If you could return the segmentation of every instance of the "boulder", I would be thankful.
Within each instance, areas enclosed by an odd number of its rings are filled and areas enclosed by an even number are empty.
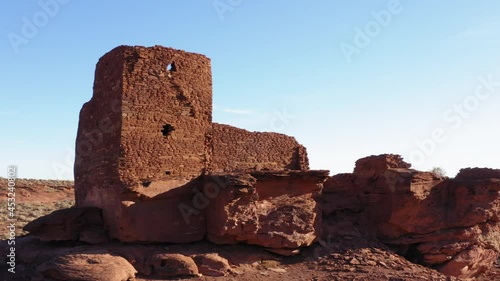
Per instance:
[[[191,257],[188,257],[181,254],[167,254],[160,253],[151,255],[147,261],[147,263],[152,270],[150,274],[154,276],[173,277],[196,276],[199,274],[197,265]]]
[[[228,260],[219,256],[219,255],[215,253],[209,254],[201,254],[193,256],[193,260],[194,260],[198,268],[199,273],[208,276],[216,276],[214,277],[222,276],[226,276],[230,270],[230,268]]]
[[[328,175],[328,171],[284,171],[276,172],[269,171],[265,172],[239,173],[207,176],[205,180],[206,184],[204,191],[207,198],[211,198],[207,210],[208,240],[215,243],[224,244],[229,244],[241,242],[258,245],[275,249],[295,249],[312,244],[319,235],[320,227],[320,217],[316,200],[322,188],[322,184]]]
[[[78,281],[88,280],[103,281],[124,281],[135,280],[136,269],[126,260],[119,256],[114,256],[108,253],[94,254],[89,253],[85,254],[70,254],[58,256],[38,266],[37,271],[39,275],[36,280],[46,280],[51,277],[51,280]]]

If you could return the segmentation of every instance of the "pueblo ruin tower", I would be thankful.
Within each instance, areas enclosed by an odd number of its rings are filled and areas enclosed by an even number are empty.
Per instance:
[[[255,171],[262,170],[308,170],[307,150],[292,137],[274,133],[254,133],[226,125],[212,123],[212,81],[210,60],[206,56],[159,46],[147,47],[120,46],[105,54],[99,61],[96,68],[93,96],[81,109],[76,144],[75,175],[75,193],[77,206],[94,206],[102,209],[109,235],[124,241],[188,242],[202,239],[207,231],[204,210],[193,211],[188,222],[179,215],[179,204],[191,205],[198,191],[203,189],[204,176],[217,172]],[[158,225],[157,229],[151,230],[151,225]]]
[[[149,48],[127,47],[122,46],[113,50],[101,58],[96,69],[93,98],[81,109],[76,154],[79,156],[77,160],[76,179],[98,181],[86,183],[90,186],[94,184],[113,184],[118,181],[127,185],[150,182],[154,180],[199,176],[208,168],[211,151],[210,139],[212,124],[212,86],[210,66],[210,60],[204,56],[160,47]]]

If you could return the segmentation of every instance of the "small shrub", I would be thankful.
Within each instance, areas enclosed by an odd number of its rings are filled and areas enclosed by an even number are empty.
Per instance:
[[[446,177],[446,171],[440,167],[435,167],[431,169],[430,172],[437,176],[442,177]]]

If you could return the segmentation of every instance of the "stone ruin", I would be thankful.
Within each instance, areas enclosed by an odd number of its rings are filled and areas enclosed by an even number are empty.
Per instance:
[[[353,173],[330,176],[328,170],[309,171],[306,149],[292,137],[274,133],[256,133],[212,122],[212,89],[210,62],[205,56],[157,46],[151,48],[120,46],[103,56],[97,64],[93,97],[81,110],[76,144],[75,177],[76,208],[61,210],[32,222],[24,228],[43,241],[78,241],[94,244],[106,243],[111,238],[124,242],[152,242],[185,243],[205,240],[217,244],[247,243],[262,246],[268,251],[286,256],[299,253],[301,249],[318,241],[322,249],[377,247],[381,242],[409,260],[437,270],[447,275],[468,278],[476,276],[490,269],[500,253],[500,170],[472,168],[464,169],[454,178],[447,178],[427,172],[416,171],[398,155],[387,154],[367,157],[357,161]],[[193,275],[204,268],[190,258],[178,254],[125,252],[125,245],[115,251],[130,262],[140,274],[175,274],[179,264],[193,264],[181,274]],[[60,262],[40,265],[39,270],[51,275],[74,257],[64,256]],[[166,273],[163,263],[177,264]],[[133,275],[133,268],[124,275]]]
[[[267,217],[285,217],[291,209],[311,214],[305,217],[304,225],[318,225],[313,211],[316,205],[312,197],[320,192],[322,183],[328,175],[328,171],[308,171],[309,167],[306,149],[292,137],[274,133],[256,133],[212,122],[212,81],[210,60],[205,56],[157,46],[151,48],[119,46],[103,56],[97,65],[92,99],[84,105],[81,111],[76,143],[75,184],[76,205],[80,207],[97,207],[103,210],[105,224],[110,237],[129,242],[160,242],[183,243],[202,240],[207,234],[209,240],[233,243],[240,241],[276,248],[293,248],[310,245],[316,239],[318,227],[307,227],[298,234],[288,232],[286,220],[273,228],[266,224]],[[232,200],[241,195],[238,205],[254,206],[254,214],[243,213],[231,228],[219,220],[223,212],[217,205],[222,198]],[[248,237],[250,232],[261,233],[257,237],[265,236],[272,232],[276,241],[270,243],[263,238]],[[223,219],[239,214],[236,206],[231,214],[224,214]],[[298,200],[306,200],[308,204],[293,206]],[[304,186],[292,182],[297,177]],[[276,209],[279,204],[284,209]]]

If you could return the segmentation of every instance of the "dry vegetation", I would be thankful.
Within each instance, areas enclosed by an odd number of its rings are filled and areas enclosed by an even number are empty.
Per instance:
[[[74,205],[73,182],[69,181],[47,180],[17,179],[15,189],[16,207],[14,212],[17,220],[16,225],[16,232],[17,236],[28,234],[21,229],[28,223],[37,218],[45,215],[59,209],[68,208]],[[7,225],[8,214],[7,203],[7,185],[8,181],[4,178],[0,178],[0,187],[5,187],[0,189],[0,196],[5,199],[0,204],[0,226],[3,230]],[[0,240],[8,237],[7,231],[2,231]]]
[[[39,203],[35,202],[31,203],[18,203],[16,207],[17,222],[16,225],[16,232],[17,236],[24,235],[28,233],[21,229],[28,223],[35,219],[48,214],[56,210],[68,208],[74,205],[74,200],[64,200],[52,203]],[[0,208],[0,221],[6,221],[8,212],[7,211],[6,204],[3,204]],[[6,239],[8,234],[4,232],[2,239]]]

